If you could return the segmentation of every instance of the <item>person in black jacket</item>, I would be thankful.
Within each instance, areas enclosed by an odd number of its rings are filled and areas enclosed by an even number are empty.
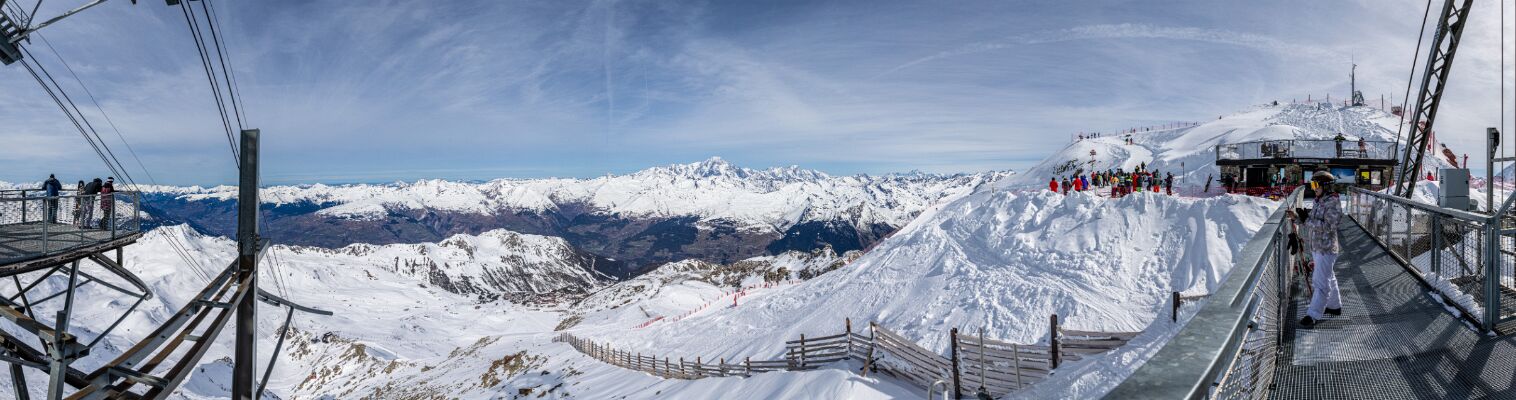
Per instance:
[[[101,179],[96,178],[84,186],[83,190],[79,193],[80,197],[78,200],[81,204],[82,211],[82,215],[79,221],[80,227],[87,228],[93,226],[92,222],[94,215],[95,204],[93,204],[103,185]]]
[[[57,219],[58,197],[62,189],[61,184],[54,175],[50,174],[48,179],[43,184],[43,188],[46,197],[44,201],[46,208],[46,214],[45,221],[48,223],[56,223]]]

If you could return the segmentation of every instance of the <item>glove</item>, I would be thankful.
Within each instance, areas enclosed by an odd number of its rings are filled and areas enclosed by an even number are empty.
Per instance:
[[[1295,233],[1290,233],[1288,237],[1287,243],[1287,247],[1290,255],[1295,255],[1299,253],[1301,249],[1302,245],[1300,237]]]
[[[1303,223],[1308,220],[1309,216],[1311,210],[1304,208],[1297,208],[1296,211],[1297,218],[1299,223]]]

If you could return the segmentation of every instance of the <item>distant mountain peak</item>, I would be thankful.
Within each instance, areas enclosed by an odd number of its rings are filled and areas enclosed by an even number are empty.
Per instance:
[[[676,164],[646,169],[633,174],[635,176],[655,176],[697,180],[727,179],[776,182],[792,182],[824,180],[832,177],[822,172],[793,165],[785,167],[773,167],[761,170],[737,166],[717,155],[702,161],[684,164]]]

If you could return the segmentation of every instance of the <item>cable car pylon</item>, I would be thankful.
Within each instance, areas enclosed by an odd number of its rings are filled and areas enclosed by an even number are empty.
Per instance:
[[[137,192],[115,192],[110,195],[30,196],[23,189],[17,197],[0,191],[0,202],[18,202],[23,210],[36,209],[35,218],[0,221],[0,229],[7,241],[0,252],[0,284],[8,277],[16,287],[16,294],[0,297],[0,316],[36,338],[40,348],[0,329],[0,362],[7,363],[17,399],[29,400],[30,393],[24,371],[27,367],[48,372],[47,399],[165,399],[191,375],[224,329],[235,319],[232,399],[261,398],[296,311],[329,316],[331,312],[303,306],[257,288],[259,265],[270,243],[259,235],[259,129],[242,129],[237,157],[239,175],[237,257],[230,265],[209,277],[204,288],[152,332],[105,364],[87,373],[74,367],[74,362],[85,357],[144,301],[154,297],[146,284],[124,266],[123,250],[143,236],[140,229],[141,199]],[[108,327],[86,342],[70,330],[77,290],[93,282],[137,300]],[[37,30],[106,1],[94,0],[34,26],[32,17],[4,10],[7,0],[0,0],[0,64],[21,62],[28,53],[22,47]],[[256,322],[257,302],[286,308],[285,320],[260,381],[257,375]],[[36,297],[42,282],[59,273],[67,275],[66,285],[59,291]],[[75,210],[89,210],[80,221],[59,221],[58,205],[72,202]],[[37,306],[61,297],[63,305],[46,323],[37,315]],[[60,108],[72,119],[83,119],[55,97]],[[111,170],[123,170],[114,159],[101,158]],[[33,77],[52,95],[55,91],[49,84],[34,73]],[[99,266],[107,273],[94,275],[83,267]],[[100,211],[100,224],[96,226],[89,214]],[[166,0],[167,5],[188,7],[176,0]],[[28,61],[38,70],[46,74],[43,65]],[[22,285],[22,277],[33,277],[30,284]],[[212,75],[212,88],[221,96]]]

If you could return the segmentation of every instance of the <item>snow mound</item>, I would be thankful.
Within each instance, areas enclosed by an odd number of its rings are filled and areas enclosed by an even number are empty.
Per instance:
[[[1398,117],[1375,108],[1365,107],[1330,107],[1313,104],[1297,104],[1265,105],[1190,127],[1112,135],[1078,141],[1055,153],[1040,163],[1002,182],[998,188],[1045,188],[1049,178],[1069,176],[1079,171],[1087,172],[1120,169],[1130,172],[1141,165],[1161,173],[1174,173],[1176,192],[1187,194],[1200,194],[1209,179],[1220,180],[1220,171],[1216,166],[1215,146],[1222,144],[1267,140],[1302,139],[1333,139],[1339,132],[1352,142],[1361,138],[1371,141],[1395,141],[1401,123]],[[1428,151],[1423,159],[1425,172],[1453,166],[1439,151]],[[1220,181],[1212,181],[1212,190],[1218,187]],[[1134,144],[1125,144],[1128,136]]]

